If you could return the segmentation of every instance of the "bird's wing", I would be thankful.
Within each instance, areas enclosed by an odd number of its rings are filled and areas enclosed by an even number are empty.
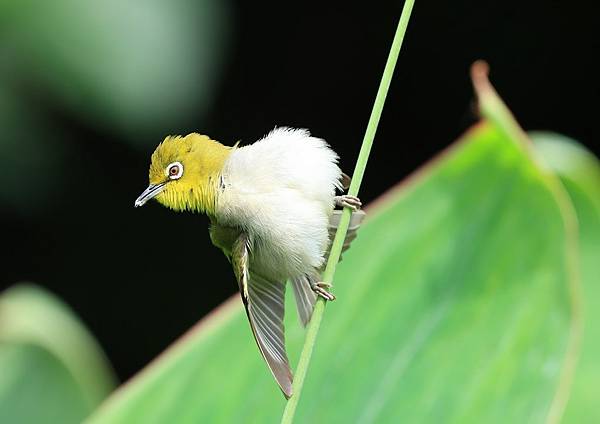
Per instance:
[[[342,253],[349,249],[351,242],[356,238],[358,229],[366,216],[365,212],[361,210],[357,210],[352,212],[349,225],[343,245],[342,249]],[[325,256],[326,260],[323,266],[325,266],[330,253],[332,244],[340,222],[343,210],[334,210],[329,222],[328,228],[329,234],[329,244]],[[341,255],[340,260],[341,262]]]
[[[341,174],[340,180],[342,187],[344,190],[348,190],[350,186],[351,181],[351,177],[346,174],[343,171]]]
[[[274,282],[249,269],[250,247],[248,238],[243,232],[234,244],[231,257],[232,263],[251,328],[260,351],[285,396],[289,398],[292,394],[292,376],[285,348],[284,326],[283,322],[284,314],[285,282]]]

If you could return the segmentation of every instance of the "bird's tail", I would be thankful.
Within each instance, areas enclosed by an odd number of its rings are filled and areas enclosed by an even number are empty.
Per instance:
[[[323,267],[311,274],[307,274],[291,279],[299,316],[303,326],[306,326],[310,320],[317,297],[316,293],[312,289],[313,284],[319,281],[329,256],[333,240],[341,219],[342,214],[342,210],[334,210],[329,223],[329,244],[325,256],[325,261]],[[361,210],[352,212],[350,222],[346,236],[342,249],[342,253],[349,249],[351,242],[357,237],[357,231],[365,217],[365,212]],[[340,262],[342,258],[340,255]]]

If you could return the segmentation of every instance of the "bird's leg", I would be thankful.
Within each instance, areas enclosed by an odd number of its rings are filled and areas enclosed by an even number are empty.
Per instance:
[[[342,195],[334,197],[335,205],[339,207],[348,207],[355,211],[359,209],[362,205],[362,203],[358,197],[350,195]]]
[[[312,282],[311,285],[311,289],[318,295],[329,301],[332,301],[336,299],[336,298],[333,294],[329,292],[330,287],[331,289],[331,285],[330,283],[322,282]]]

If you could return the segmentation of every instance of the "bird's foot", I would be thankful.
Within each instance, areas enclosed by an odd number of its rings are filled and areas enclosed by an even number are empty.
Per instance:
[[[358,197],[350,195],[341,195],[334,198],[336,206],[341,207],[348,207],[355,211],[359,209],[362,205],[362,203]]]
[[[333,294],[329,292],[330,287],[331,289],[331,284],[324,282],[316,282],[311,285],[312,290],[319,296],[324,298],[325,300],[332,301],[336,299],[336,298]]]

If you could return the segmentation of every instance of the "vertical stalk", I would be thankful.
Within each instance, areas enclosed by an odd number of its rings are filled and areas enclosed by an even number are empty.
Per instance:
[[[356,164],[348,194],[356,196],[359,190],[385,101],[393,75],[395,67],[413,7],[414,0],[405,0],[403,8],[381,80]],[[305,341],[297,367],[293,384],[293,394],[287,403],[281,420],[281,424],[292,424],[296,410],[322,319],[326,301],[319,297],[315,306],[312,317],[307,330]],[[332,283],[335,272],[350,221],[351,212],[350,208],[345,208],[333,242],[327,265],[322,277],[324,282]]]

